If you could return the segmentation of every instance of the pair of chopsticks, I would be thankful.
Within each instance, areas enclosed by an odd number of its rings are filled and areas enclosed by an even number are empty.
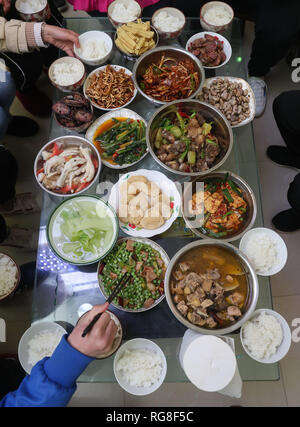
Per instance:
[[[126,284],[129,280],[131,276],[127,273],[125,273],[122,277],[119,283],[115,288],[109,297],[107,298],[106,303],[111,303],[118,294],[120,291]],[[84,330],[81,337],[85,337],[92,329],[95,324],[99,319],[103,313],[98,313]]]

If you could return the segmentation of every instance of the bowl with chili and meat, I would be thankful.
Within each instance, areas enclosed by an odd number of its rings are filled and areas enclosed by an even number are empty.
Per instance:
[[[250,318],[256,307],[259,293],[259,286],[257,277],[253,268],[246,256],[236,247],[226,242],[205,239],[192,242],[186,245],[177,252],[170,261],[165,277],[165,287],[166,299],[170,309],[179,322],[188,328],[200,333],[218,335],[231,333],[239,328]]]
[[[189,99],[197,95],[201,90],[205,80],[204,70],[199,59],[189,52],[181,48],[166,46],[161,46],[144,53],[136,62],[133,69],[133,77],[135,85],[140,93],[151,102],[157,105],[163,105],[181,99]]]
[[[129,277],[129,280],[113,301],[112,305],[123,311],[135,313],[146,311],[157,306],[165,298],[164,285],[164,278],[167,267],[169,263],[169,258],[166,252],[155,242],[147,238],[131,237],[120,239],[109,254],[99,262],[98,269],[98,279],[100,290],[106,298],[110,295],[115,287],[126,273]]]
[[[154,159],[165,169],[176,174],[188,176],[201,176],[213,171],[221,166],[227,159],[232,149],[233,143],[233,136],[231,127],[225,117],[215,107],[197,100],[182,100],[173,102],[158,109],[154,114],[148,124],[146,134],[146,138],[149,150]]]
[[[256,199],[253,191],[249,185],[240,177],[232,172],[224,171],[217,171],[206,176],[195,179],[185,187],[185,189],[182,200],[182,208],[183,216],[187,226],[199,237],[204,238],[216,239],[228,242],[240,239],[253,225],[256,219],[257,209]]]

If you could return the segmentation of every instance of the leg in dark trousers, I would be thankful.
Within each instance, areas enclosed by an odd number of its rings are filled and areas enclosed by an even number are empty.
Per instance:
[[[284,92],[275,99],[273,105],[273,112],[277,125],[287,147],[279,146],[272,146],[268,147],[267,154],[269,158],[278,164],[300,168],[300,114],[299,109],[300,95],[300,91]],[[279,213],[272,219],[274,226],[281,231],[294,231],[300,229],[300,173],[295,176],[289,187],[287,196],[291,209],[286,210]]]
[[[252,50],[248,68],[250,76],[261,77],[265,76],[273,66],[277,64],[281,59],[285,57],[288,52],[300,29],[300,4],[299,0],[291,0],[287,2],[276,0],[265,0],[258,2],[256,11],[255,24],[255,38],[252,46]]]

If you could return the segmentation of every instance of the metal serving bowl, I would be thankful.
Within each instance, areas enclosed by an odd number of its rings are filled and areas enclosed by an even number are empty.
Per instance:
[[[146,134],[146,139],[149,151],[155,160],[165,169],[175,174],[187,176],[203,176],[215,170],[225,163],[233,147],[233,135],[231,127],[229,123],[222,113],[220,113],[218,109],[206,103],[196,100],[178,100],[163,106],[156,111],[148,123]],[[217,128],[217,134],[218,134],[229,141],[228,147],[226,151],[220,155],[215,165],[208,170],[201,172],[186,172],[175,170],[168,166],[160,160],[158,158],[153,148],[157,128],[160,126],[162,120],[171,113],[177,111],[179,106],[182,112],[189,112],[191,109],[201,113],[208,122],[213,121]]]
[[[117,46],[116,41],[118,35],[116,30],[114,37],[114,43],[116,47],[122,55],[129,60],[134,61],[135,61],[142,55],[139,55],[131,54],[123,50]],[[159,40],[159,34],[155,27],[154,28],[151,24],[150,28],[151,32],[152,30],[154,34],[153,39],[155,44],[153,48],[149,49],[149,51],[150,51],[156,48],[158,44]]]
[[[34,166],[34,174],[37,182],[41,188],[51,196],[56,196],[59,198],[67,198],[75,195],[71,193],[67,194],[62,194],[48,189],[39,181],[37,173],[42,166],[43,162],[42,154],[44,150],[51,150],[55,143],[59,146],[57,147],[64,149],[70,146],[78,146],[87,147],[91,150],[93,155],[98,159],[98,168],[96,172],[94,177],[88,186],[82,190],[76,193],[77,196],[91,189],[92,186],[97,184],[99,179],[99,175],[101,170],[101,161],[99,153],[95,146],[86,139],[85,138],[73,135],[69,135],[67,136],[62,136],[52,140],[43,146],[37,155],[35,159]]]
[[[170,309],[173,314],[177,319],[180,322],[186,327],[203,334],[214,335],[222,335],[230,333],[240,328],[251,316],[255,309],[257,303],[259,292],[259,286],[257,277],[253,268],[245,255],[236,247],[228,243],[214,241],[216,240],[198,240],[188,244],[178,251],[171,260],[167,269],[165,277],[165,289],[166,299]],[[199,246],[212,246],[226,249],[236,257],[243,267],[248,280],[248,296],[243,309],[243,314],[241,318],[233,324],[224,328],[212,329],[201,327],[191,323],[185,318],[181,314],[177,309],[170,290],[171,276],[174,267],[178,260],[187,252]]]
[[[250,186],[239,176],[229,171],[216,171],[205,176],[196,178],[185,187],[185,189],[182,200],[182,211],[183,217],[187,225],[198,237],[205,238],[212,238],[219,241],[228,242],[240,239],[253,225],[255,221],[257,213],[257,205],[254,193]],[[243,222],[239,230],[227,237],[221,237],[215,238],[212,236],[208,236],[200,231],[200,229],[194,226],[191,215],[189,214],[188,207],[188,203],[192,196],[196,190],[196,183],[199,182],[205,183],[215,178],[223,179],[227,176],[243,191],[243,195],[248,205],[248,213],[247,217]]]
[[[194,55],[187,51],[181,48],[174,47],[168,46],[162,46],[150,50],[144,53],[136,62],[133,69],[133,77],[135,85],[139,92],[147,99],[151,102],[157,105],[161,105],[170,104],[170,103],[164,101],[160,101],[146,94],[145,93],[140,86],[139,82],[142,77],[145,73],[148,67],[153,63],[158,64],[163,54],[168,58],[176,59],[176,63],[177,62],[188,59],[194,63],[198,72],[200,81],[198,87],[194,92],[188,99],[195,97],[201,90],[205,80],[205,76],[204,69],[199,60]]]

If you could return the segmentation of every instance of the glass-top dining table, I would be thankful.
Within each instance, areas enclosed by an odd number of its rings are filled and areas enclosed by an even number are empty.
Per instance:
[[[105,299],[100,290],[97,278],[97,264],[79,267],[65,263],[52,252],[48,244],[46,234],[47,223],[51,213],[60,201],[44,192],[41,215],[32,316],[32,323],[40,321],[53,321],[62,324],[68,332],[74,327],[81,313],[92,305],[103,303]],[[138,314],[121,311],[111,306],[111,310],[115,312],[122,323],[124,340],[140,337],[151,339],[159,345],[164,352],[167,360],[167,375],[165,381],[169,383],[189,382],[179,362],[179,353],[183,335],[187,329],[173,316],[165,299],[153,309]],[[256,197],[257,205],[257,215],[254,227],[263,226],[263,218],[258,170],[253,134],[252,124],[233,129],[234,142],[232,151],[222,168],[235,173],[243,178],[251,187]],[[251,359],[244,351],[237,332],[230,335],[234,340],[238,367],[243,381],[274,381],[279,379],[279,364],[261,364]],[[227,64],[206,75],[208,78],[214,75],[246,78],[246,66],[242,48],[242,22],[235,18],[232,25],[224,35],[230,41],[232,48],[232,57]],[[186,228],[182,218],[178,218],[166,234],[154,237],[155,241],[165,249],[170,258],[181,248],[188,243],[198,238]],[[78,379],[79,382],[116,382],[113,371],[113,356],[106,359],[93,361]],[[80,33],[92,30],[106,31],[113,39],[114,29],[107,18],[69,18],[65,20],[66,27]],[[185,48],[187,40],[194,34],[201,31],[199,19],[188,17],[185,29],[178,38],[167,43]],[[257,308],[272,308],[272,298],[269,278],[259,276],[259,296]],[[138,112],[148,122],[157,107],[138,94],[128,108]],[[122,172],[138,169],[160,170],[174,180],[179,178],[164,169],[149,154],[136,165]],[[102,166],[99,182],[96,192],[105,198],[109,197],[101,187],[101,183],[109,181],[114,184],[119,178],[119,172]],[[134,62],[126,59],[115,47],[108,63],[122,65],[129,69],[133,68]],[[52,116],[49,137],[49,141],[60,136],[72,134],[72,132],[60,127]],[[63,93],[56,89],[53,102],[63,97]],[[95,115],[100,116],[103,112],[96,110]],[[87,72],[92,71],[92,67],[87,67]],[[238,247],[239,241],[233,243]],[[120,232],[120,237],[126,236]]]

